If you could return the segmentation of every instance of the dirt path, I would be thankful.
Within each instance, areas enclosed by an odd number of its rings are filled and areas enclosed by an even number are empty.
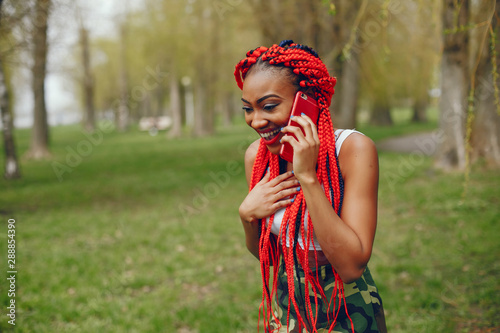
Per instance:
[[[398,137],[386,139],[381,141],[376,144],[378,151],[387,151],[405,153],[415,153],[420,152],[428,156],[432,156],[435,152],[437,147],[437,143],[436,136],[434,132],[428,132],[424,133],[421,133]]]

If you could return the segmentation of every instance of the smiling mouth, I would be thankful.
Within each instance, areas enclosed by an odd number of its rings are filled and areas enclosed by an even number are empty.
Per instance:
[[[276,142],[278,138],[281,131],[280,129],[276,129],[276,130],[269,131],[264,133],[260,132],[259,133],[259,134],[266,144],[272,144]]]

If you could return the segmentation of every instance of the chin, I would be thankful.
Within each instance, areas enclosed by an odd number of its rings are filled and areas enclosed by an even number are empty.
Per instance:
[[[273,154],[278,155],[280,154],[280,152],[282,144],[280,143],[275,143],[277,144],[267,145],[268,150]]]

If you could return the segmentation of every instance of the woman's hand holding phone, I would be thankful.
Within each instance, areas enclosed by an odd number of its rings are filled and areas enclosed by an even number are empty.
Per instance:
[[[310,96],[298,90],[295,96],[291,111],[290,119],[287,126],[281,132],[288,134],[283,136],[281,140],[282,146],[280,152],[280,156],[284,159],[293,164],[293,168],[296,173],[301,175],[296,178],[303,177],[303,180],[309,179],[312,181],[316,180],[316,164],[319,151],[319,139],[316,126],[319,116],[319,108],[317,102]]]
[[[320,142],[317,130],[317,126],[309,116],[303,114],[299,116],[295,116],[291,119],[299,126],[287,126],[282,129],[282,133],[289,133],[294,135],[286,135],[281,139],[281,143],[287,143],[291,145],[293,149],[293,168],[295,175],[300,182],[313,182],[317,180],[316,175],[316,165],[319,152]]]

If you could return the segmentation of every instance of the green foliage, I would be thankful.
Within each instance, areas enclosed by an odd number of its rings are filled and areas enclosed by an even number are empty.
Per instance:
[[[441,54],[440,46],[441,40],[441,33],[438,29],[440,18],[436,13],[440,12],[440,1],[389,1],[369,1],[362,20],[356,28],[359,38],[358,45],[352,45],[352,51],[359,52],[360,64],[360,91],[362,98],[372,105],[382,105],[388,108],[398,106],[398,102],[403,100],[415,102],[423,100],[425,105],[428,100],[428,92],[432,87],[432,75],[438,69],[438,65]]]
[[[115,108],[120,96],[120,81],[122,77],[120,62],[123,47],[125,54],[127,86],[129,106],[135,116],[157,114],[164,115],[168,104],[170,75],[174,75],[178,81],[185,76],[190,77],[193,83],[205,80],[203,87],[208,90],[209,104],[206,109],[214,108],[213,104],[226,103],[223,98],[225,92],[232,92],[235,88],[235,83],[218,73],[231,73],[236,63],[247,49],[256,45],[257,32],[247,28],[254,20],[248,13],[248,4],[242,1],[215,1],[147,0],[145,6],[141,9],[123,16],[116,23],[116,29],[124,28],[125,32],[123,41],[117,36],[95,39],[93,43],[94,55],[94,70],[96,77],[96,106],[98,110],[103,111]],[[162,81],[154,81],[148,77],[151,69],[157,69],[166,74]]]
[[[241,120],[239,125],[212,138],[167,140],[163,135],[155,137],[133,130],[128,133],[106,133],[88,156],[59,182],[53,171],[51,161],[22,161],[24,179],[8,182],[0,179],[0,248],[6,249],[6,226],[8,218],[15,218],[17,224],[18,308],[15,332],[255,332],[261,293],[259,264],[246,250],[237,209],[247,190],[243,168],[244,148],[257,137]],[[431,160],[425,158],[409,172],[401,168],[408,156],[381,152],[380,205],[378,229],[370,267],[382,294],[390,332],[466,332],[500,326],[500,302],[498,286],[499,266],[499,178],[497,172],[472,168],[469,193],[465,201],[460,199],[462,174],[440,174],[431,168]],[[53,151],[57,162],[66,163],[69,147],[75,149],[89,138],[72,126],[53,128]],[[0,285],[0,331],[11,331],[4,314],[7,302],[6,283]],[[27,151],[30,131],[21,130],[16,132],[20,152]],[[364,131],[371,137],[381,136],[375,128],[365,127]],[[390,174],[399,176],[397,185],[392,187]],[[403,131],[408,132],[416,129],[404,124]]]
[[[334,2],[330,0],[322,0],[322,4],[327,8],[328,8],[328,14],[334,16],[337,14],[337,9]]]
[[[446,35],[450,34],[454,34],[463,32],[467,32],[477,27],[477,25],[472,23],[465,25],[456,26],[451,29],[444,29],[443,32]]]

